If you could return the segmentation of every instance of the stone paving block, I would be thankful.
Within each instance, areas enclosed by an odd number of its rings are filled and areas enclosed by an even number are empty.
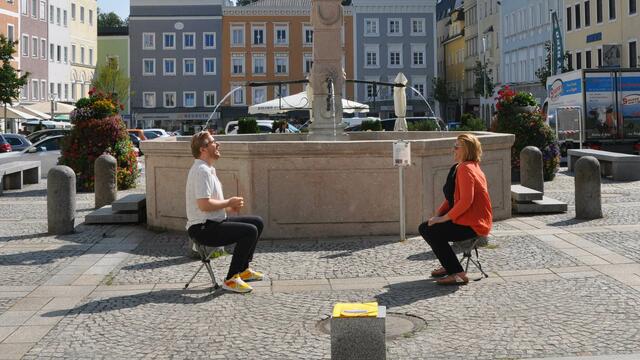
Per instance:
[[[19,327],[17,326],[0,326],[0,343],[7,337],[12,333]]]
[[[574,246],[575,247],[569,248],[562,248],[561,251],[568,255],[578,258],[579,257],[594,257],[594,255],[587,251],[580,248],[578,248]]]
[[[609,255],[597,255],[601,258],[612,264],[626,264],[635,263],[635,261],[634,260],[624,256],[616,254],[613,254]]]
[[[47,286],[54,285],[70,285],[81,275],[77,274],[63,275],[57,274],[48,279],[43,285]]]
[[[597,256],[589,255],[591,256],[577,256],[576,258],[580,261],[587,265],[598,265],[609,264],[609,262],[604,259]]]
[[[105,277],[102,275],[81,275],[70,285],[72,285],[76,286],[81,285],[99,285]]]
[[[556,280],[560,279],[559,275],[551,273],[547,274],[526,275],[518,276],[501,276],[507,282],[526,282],[530,281],[551,280]]]
[[[580,278],[589,277],[602,276],[602,272],[601,274],[600,272],[593,270],[589,271],[571,272],[564,273],[560,273],[559,276],[565,279],[569,279]]]
[[[21,326],[3,341],[3,343],[36,343],[48,333],[52,329],[54,325],[42,325],[38,326]]]
[[[53,310],[46,310],[42,309],[34,314],[30,319],[23,324],[25,326],[40,326],[55,325],[63,319],[67,312],[67,309]]]
[[[37,311],[28,311],[18,310],[16,311],[10,310],[0,314],[0,323],[4,326],[18,325],[22,325],[26,323]]]
[[[553,272],[549,269],[529,269],[531,270],[527,270],[505,271],[499,271],[497,272],[499,276],[504,277],[521,276],[534,275],[549,274],[553,274]]]
[[[95,288],[95,286],[42,286],[29,294],[29,297],[80,297],[85,296],[92,292]]]
[[[82,298],[80,297],[55,297],[44,306],[41,310],[44,311],[53,311],[57,310],[70,309],[74,307],[81,302]]]
[[[572,267],[558,267],[550,268],[551,271],[558,274],[568,273],[575,272],[591,271],[593,267],[587,266],[576,266]]]
[[[88,269],[82,274],[85,275],[106,275],[110,273],[115,267],[116,266],[110,265],[102,266],[94,265]]]
[[[113,202],[112,205],[113,211],[117,212],[126,211],[138,211],[146,206],[146,194],[129,194]]]
[[[381,289],[388,285],[388,281],[384,278],[366,278],[362,279],[356,278],[349,279],[331,279],[329,280],[332,290],[346,290],[369,289]]]
[[[127,285],[102,285],[95,288],[94,292],[117,291],[140,290],[150,290],[154,288],[154,284],[129,284]]]
[[[94,292],[88,295],[88,298],[93,299],[99,298],[118,297],[122,297],[135,296],[151,292],[151,289],[139,289],[137,290],[118,290],[106,291]]]
[[[26,292],[0,292],[0,299],[20,298],[28,295],[30,293]]]
[[[17,301],[11,308],[11,310],[16,311],[36,311],[41,309],[48,303],[53,299],[45,297],[36,298],[32,298],[26,297]]]
[[[36,344],[30,343],[12,343],[10,344],[0,343],[0,359],[5,360],[5,359],[10,360],[20,359]]]
[[[84,273],[90,268],[91,268],[91,265],[68,265],[59,270],[56,274],[57,275],[80,275]]]
[[[25,285],[26,286],[19,285],[17,286],[0,286],[0,293],[3,292],[30,292],[37,288],[37,286]]]
[[[539,235],[550,235],[561,234],[566,233],[566,230],[561,229],[557,228],[543,228],[545,229],[524,230],[523,229],[523,233],[524,233],[536,236]]]

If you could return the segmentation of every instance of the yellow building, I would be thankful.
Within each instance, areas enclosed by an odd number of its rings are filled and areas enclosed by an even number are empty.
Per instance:
[[[564,0],[564,14],[565,50],[570,52],[569,65],[574,69],[608,67],[638,67],[638,42],[640,38],[640,17],[638,13],[638,5],[637,1],[621,0],[593,1],[572,0]]]
[[[95,67],[97,59],[97,0],[72,0],[70,11],[70,27],[71,49],[70,53],[71,61],[71,96],[74,101],[87,95],[95,72]]]
[[[443,51],[445,57],[443,66],[446,81],[450,96],[456,99],[447,104],[446,117],[449,121],[460,118],[460,106],[463,100],[465,82],[465,56],[464,15],[464,9],[460,7],[453,10],[450,14],[450,20],[447,22],[446,35],[442,42]]]

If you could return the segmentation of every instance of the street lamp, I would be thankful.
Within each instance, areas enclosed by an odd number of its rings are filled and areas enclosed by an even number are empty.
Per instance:
[[[51,102],[51,121],[55,121],[54,120],[55,102],[57,97],[57,93],[50,93],[49,98]]]

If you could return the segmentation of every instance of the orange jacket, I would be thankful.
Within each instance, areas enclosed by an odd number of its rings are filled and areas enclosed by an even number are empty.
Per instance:
[[[453,223],[461,225],[470,226],[478,236],[487,236],[491,230],[492,222],[492,208],[485,176],[477,162],[468,161],[459,164],[456,173],[456,182],[454,196],[454,206],[451,208],[446,198],[438,209],[437,214],[441,216],[447,213]]]

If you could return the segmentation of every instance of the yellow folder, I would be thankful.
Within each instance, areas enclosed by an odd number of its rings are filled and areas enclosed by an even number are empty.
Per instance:
[[[378,317],[378,302],[369,302],[367,303],[337,303],[334,307],[332,316],[335,318],[354,317]]]

